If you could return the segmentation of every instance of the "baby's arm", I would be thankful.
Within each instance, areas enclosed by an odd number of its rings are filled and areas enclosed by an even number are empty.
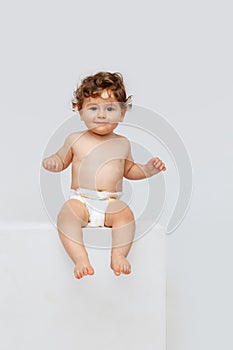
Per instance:
[[[71,162],[73,157],[72,146],[72,145],[74,141],[74,134],[70,134],[65,141],[64,145],[54,154],[48,157],[43,160],[42,164],[45,169],[50,171],[57,172],[61,171],[67,168]]]
[[[134,162],[130,148],[130,144],[129,146],[129,152],[126,160],[125,161],[124,173],[124,177],[131,180],[138,180],[153,176],[154,175],[166,170],[166,168],[163,162],[157,157],[155,157],[151,159],[145,164],[144,165],[140,164]]]

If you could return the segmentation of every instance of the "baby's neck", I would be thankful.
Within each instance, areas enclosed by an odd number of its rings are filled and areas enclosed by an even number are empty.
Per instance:
[[[115,137],[117,135],[113,132],[111,132],[107,134],[101,135],[102,134],[98,134],[89,129],[88,128],[87,132],[89,135],[94,137],[98,139],[111,139]]]

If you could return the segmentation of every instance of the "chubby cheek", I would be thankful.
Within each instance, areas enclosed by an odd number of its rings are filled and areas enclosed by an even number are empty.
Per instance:
[[[85,124],[88,129],[90,129],[94,127],[94,126],[93,122],[87,119],[88,118],[84,118],[80,120]]]
[[[83,111],[79,109],[78,112],[79,110],[79,114],[80,120],[84,121],[83,120]]]
[[[118,123],[114,122],[116,123],[110,123],[108,126],[109,130],[111,131],[115,129],[118,125]]]

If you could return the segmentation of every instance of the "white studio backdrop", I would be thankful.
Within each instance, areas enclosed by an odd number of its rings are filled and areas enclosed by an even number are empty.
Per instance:
[[[231,233],[230,194],[232,190],[232,85],[233,78],[232,61],[232,6],[230,1],[169,1],[165,2],[149,1],[138,3],[119,1],[111,8],[108,1],[91,2],[71,1],[62,2],[48,1],[33,2],[24,0],[20,2],[14,1],[1,3],[0,20],[1,34],[1,77],[0,82],[1,110],[0,147],[1,157],[1,206],[0,223],[9,224],[29,219],[43,222],[48,220],[41,203],[39,183],[40,161],[47,142],[58,126],[71,116],[70,101],[77,82],[83,77],[101,70],[120,71],[124,76],[128,93],[134,96],[134,103],[151,109],[163,115],[181,137],[191,157],[194,177],[194,191],[190,209],[182,224],[167,240],[167,348],[174,350],[199,349],[229,347],[232,340],[230,336],[230,317],[226,310],[230,308],[232,291],[229,268],[232,263],[231,254],[232,237]]]

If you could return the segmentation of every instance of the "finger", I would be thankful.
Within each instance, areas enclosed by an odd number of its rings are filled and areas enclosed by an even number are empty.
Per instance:
[[[165,165],[163,164],[161,168],[162,171],[165,171],[166,169]]]
[[[159,163],[157,162],[161,160],[157,157],[153,159],[154,163],[154,164]]]
[[[157,169],[161,167],[160,166],[162,165],[162,162],[159,160],[156,164],[155,166]]]
[[[58,171],[59,169],[59,165],[60,164],[56,163],[55,170]]]

